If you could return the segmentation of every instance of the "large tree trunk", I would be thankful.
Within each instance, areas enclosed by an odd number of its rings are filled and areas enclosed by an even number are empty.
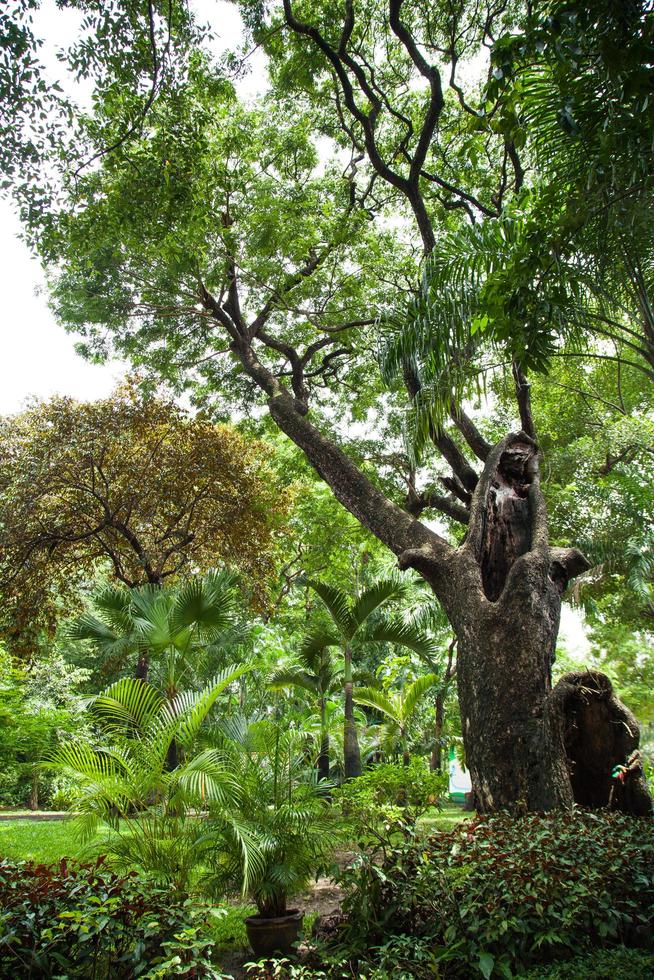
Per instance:
[[[360,776],[362,771],[359,745],[354,714],[352,668],[352,656],[350,648],[345,648],[344,694],[344,774],[346,779],[354,778]]]
[[[464,744],[477,809],[482,813],[502,809],[546,810],[572,804],[573,799],[564,750],[556,726],[551,727],[547,701],[551,688],[550,666],[558,628],[559,600],[555,589],[547,584],[547,574],[530,562],[524,564],[512,577],[510,594],[500,606],[483,600],[470,602],[457,619],[456,627],[459,638],[458,667],[458,688]],[[461,601],[466,604],[466,594],[462,592]]]
[[[505,809],[544,810],[572,805],[573,797],[564,746],[547,704],[551,689],[551,669],[559,623],[561,595],[569,577],[586,567],[579,552],[554,550],[548,546],[544,504],[538,483],[537,447],[529,436],[519,432],[504,439],[489,456],[473,496],[468,536],[463,546],[446,563],[422,561],[422,572],[445,607],[458,639],[457,675],[463,738],[477,807],[482,813]]]

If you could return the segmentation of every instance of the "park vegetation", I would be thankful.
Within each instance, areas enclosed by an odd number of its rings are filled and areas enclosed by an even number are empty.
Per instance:
[[[186,0],[61,0],[80,28],[60,62],[93,96],[78,105],[74,85],[52,85],[39,58],[39,0],[14,0],[0,12],[0,168],[30,245],[45,266],[51,308],[89,360],[127,360],[131,373],[110,397],[88,403],[57,395],[0,420],[0,805],[12,811],[62,810],[72,831],[56,854],[41,840],[31,861],[19,833],[0,858],[0,971],[37,978],[196,977],[298,980],[646,976],[654,972],[654,843],[649,768],[654,758],[654,331],[652,197],[654,16],[647,2],[404,0],[235,0],[243,48],[215,56],[210,35]],[[448,764],[455,759],[471,773],[468,814],[447,809]],[[563,602],[582,615],[589,647],[581,658],[558,637]],[[332,910],[305,929],[318,878],[337,891]],[[252,49],[266,60],[258,95],[241,94]],[[233,928],[252,946],[235,964]]]

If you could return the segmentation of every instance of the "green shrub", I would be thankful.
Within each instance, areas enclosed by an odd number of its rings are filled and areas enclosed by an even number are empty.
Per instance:
[[[654,975],[654,954],[641,950],[619,947],[608,950],[598,950],[587,956],[580,957],[549,967],[541,967],[520,976],[520,980],[650,980]]]
[[[339,807],[352,839],[363,846],[378,845],[386,846],[394,834],[400,832],[408,837],[413,833],[417,819],[434,806],[440,805],[443,795],[447,792],[448,776],[430,771],[427,760],[414,757],[408,766],[394,763],[379,764],[366,770],[355,780],[348,781],[333,793],[334,801]]]
[[[365,962],[383,963],[389,975],[423,977],[512,977],[532,966],[620,942],[637,946],[652,943],[651,917],[654,912],[654,824],[617,814],[579,812],[481,818],[421,840],[406,840],[386,852],[383,862],[364,854],[344,875],[346,920],[336,946],[365,975]]]
[[[0,976],[28,976],[35,980],[51,978],[79,978],[85,980],[156,980],[173,976],[217,978],[224,976],[212,966],[210,958],[213,942],[206,938],[208,913],[166,890],[154,888],[135,874],[120,876],[106,872],[100,859],[94,864],[69,864],[64,860],[54,866],[0,862]]]

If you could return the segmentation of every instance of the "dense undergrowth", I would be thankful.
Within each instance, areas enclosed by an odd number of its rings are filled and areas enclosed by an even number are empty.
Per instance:
[[[479,819],[425,839],[410,839],[387,850],[381,860],[362,853],[355,865],[344,873],[342,883],[346,891],[342,921],[327,930],[316,953],[327,976],[387,976],[419,980],[436,977],[514,977],[560,960],[618,945],[652,948],[654,903],[654,829],[651,822],[613,814],[576,811],[512,818],[507,815]]]
[[[150,980],[173,976],[219,978],[223,975],[212,964],[211,910],[165,889],[155,887],[134,873],[119,875],[104,869],[101,858],[92,864],[69,863],[65,860],[51,866],[5,861],[0,862],[0,976],[20,975],[33,980],[65,977],[86,980],[130,980],[137,977]]]

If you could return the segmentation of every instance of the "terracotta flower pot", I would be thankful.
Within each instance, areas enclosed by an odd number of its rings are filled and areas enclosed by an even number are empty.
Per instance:
[[[291,952],[293,944],[297,939],[304,915],[299,910],[289,910],[284,916],[276,917],[264,917],[259,914],[245,918],[246,931],[252,950],[257,957],[264,957],[271,956],[275,953],[285,954]]]

